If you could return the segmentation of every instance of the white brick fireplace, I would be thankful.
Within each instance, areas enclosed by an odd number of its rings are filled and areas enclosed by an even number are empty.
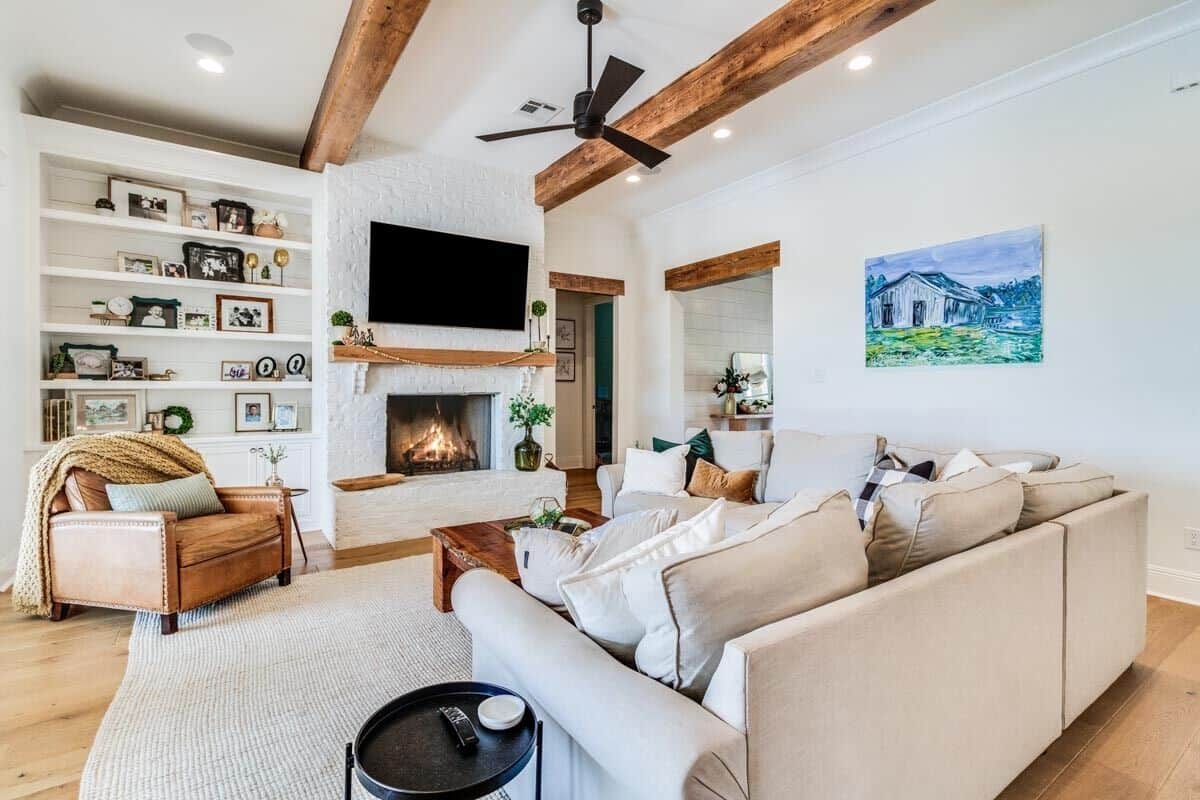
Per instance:
[[[329,479],[385,473],[387,458],[387,400],[389,395],[492,394],[491,459],[494,469],[411,477],[398,486],[352,493],[328,488],[330,517],[324,526],[334,547],[340,549],[426,536],[431,527],[524,514],[535,496],[554,496],[565,503],[565,473],[543,469],[529,474],[513,470],[513,447],[524,434],[508,423],[508,400],[525,390],[552,404],[554,383],[551,370],[512,367],[454,368],[388,364],[361,364],[329,363],[326,392],[327,472]],[[372,220],[530,244],[529,300],[548,297],[542,210],[534,202],[531,178],[424,153],[401,152],[368,140],[358,146],[346,167],[327,167],[328,287],[326,315],[343,308],[365,322],[368,301],[369,229]],[[519,332],[386,324],[372,325],[379,346],[518,351],[527,347],[527,335]],[[430,264],[448,277],[445,298],[397,298],[398,302],[454,302],[454,265]],[[553,429],[542,429],[536,434],[547,452],[553,452]]]

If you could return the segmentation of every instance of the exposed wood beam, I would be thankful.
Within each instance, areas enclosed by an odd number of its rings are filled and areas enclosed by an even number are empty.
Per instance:
[[[612,124],[623,132],[665,149],[801,74],[838,55],[934,0],[791,0],[707,59]],[[536,202],[549,211],[634,165],[635,161],[602,140],[589,140],[536,175]]]
[[[623,296],[625,292],[624,280],[550,271],[549,276],[549,288],[559,290],[614,296]]]
[[[779,266],[781,245],[779,240],[670,269],[665,271],[665,288],[669,291],[684,291],[718,285],[768,271]]]
[[[430,0],[352,0],[345,24],[313,118],[301,156],[301,168],[320,172],[327,163],[343,164],[427,6]]]

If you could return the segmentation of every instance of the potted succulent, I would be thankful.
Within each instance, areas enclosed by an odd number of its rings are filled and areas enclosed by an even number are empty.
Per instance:
[[[103,299],[95,299],[91,301],[92,314],[95,315],[105,314],[108,310],[107,305],[107,301]]]
[[[745,391],[749,375],[745,373],[738,373],[731,367],[726,367],[725,374],[716,383],[713,388],[714,394],[718,397],[724,397],[724,415],[732,416],[737,413],[737,395]]]
[[[343,310],[337,310],[331,316],[330,323],[334,330],[334,339],[333,344],[343,344],[349,341],[350,332],[354,325],[354,319],[350,312]]]
[[[523,440],[514,447],[514,458],[516,469],[523,471],[536,471],[541,465],[542,447],[533,437],[532,431],[535,426],[550,426],[555,410],[552,406],[542,403],[537,403],[532,395],[524,394],[513,397],[509,404],[509,422],[519,428],[523,428],[525,433]]]
[[[254,213],[252,220],[254,227],[253,231],[254,235],[268,238],[281,239],[284,235],[284,229],[289,223],[284,213],[267,210],[261,210]]]

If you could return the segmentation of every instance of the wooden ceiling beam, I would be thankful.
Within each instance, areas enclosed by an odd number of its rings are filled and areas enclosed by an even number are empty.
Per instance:
[[[664,274],[666,291],[685,291],[723,284],[765,272],[780,266],[781,242],[776,241],[666,270]]]
[[[430,0],[352,0],[345,24],[315,112],[301,156],[300,167],[320,173],[327,163],[343,164],[424,12]]]
[[[551,271],[549,275],[549,289],[613,296],[623,296],[625,292],[624,280]]]
[[[934,0],[791,0],[707,59],[611,125],[624,132],[660,148],[667,148],[801,74],[847,50],[925,6]],[[536,200],[547,212],[636,164],[634,160],[602,140],[591,140],[577,147],[536,175]]]

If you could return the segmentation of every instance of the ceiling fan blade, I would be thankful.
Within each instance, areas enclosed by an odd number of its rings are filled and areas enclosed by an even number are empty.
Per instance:
[[[475,137],[483,141],[490,142],[505,139],[541,133],[572,129],[575,127],[573,123],[550,126],[524,129],[481,135]]]
[[[617,147],[649,168],[652,169],[670,157],[669,154],[607,125],[603,129],[602,139]]]
[[[610,56],[594,92],[587,111],[589,116],[606,116],[621,98],[645,71],[614,56]]]

